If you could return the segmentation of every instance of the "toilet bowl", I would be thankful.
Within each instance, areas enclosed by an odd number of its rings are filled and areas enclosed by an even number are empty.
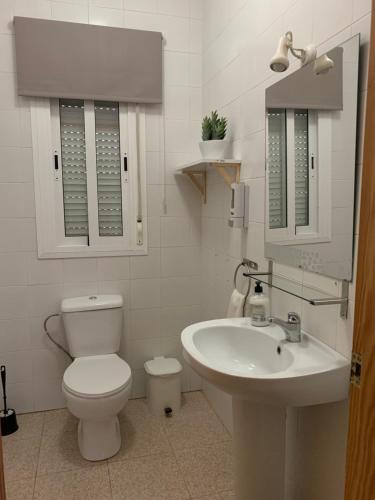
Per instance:
[[[116,454],[121,446],[121,434],[117,416],[126,403],[130,395],[131,387],[131,370],[127,363],[116,354],[89,356],[76,358],[64,373],[62,388],[69,411],[79,419],[78,434],[78,443],[80,451],[83,457],[91,461],[103,460]]]
[[[123,327],[123,297],[117,294],[87,296],[64,299],[61,304],[61,310],[69,351],[74,360],[64,373],[62,385],[62,389],[69,411],[79,419],[78,432],[78,444],[82,456],[88,460],[94,461],[106,459],[116,454],[121,446],[121,436],[119,422],[117,416],[128,400],[131,390],[131,371],[129,365],[116,354],[119,350]]]

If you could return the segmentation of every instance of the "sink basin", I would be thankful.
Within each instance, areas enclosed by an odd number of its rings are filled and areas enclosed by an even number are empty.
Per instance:
[[[273,324],[266,327],[252,327],[248,318],[237,318],[208,321],[194,324],[184,329],[181,336],[185,359],[201,376],[229,394],[257,402],[279,404],[285,406],[301,406],[321,404],[345,399],[348,395],[350,364],[348,360],[310,335],[304,333],[300,343],[285,342],[285,334],[281,327]]]
[[[286,479],[287,472],[293,478],[292,465],[286,463],[292,452],[287,450],[297,431],[293,427],[297,419],[287,417],[293,410],[289,407],[310,406],[343,400],[347,397],[349,384],[350,364],[348,360],[311,336],[303,333],[301,343],[286,342],[283,329],[275,324],[265,327],[252,327],[248,318],[214,320],[194,324],[184,329],[181,336],[184,357],[196,372],[213,384],[233,396],[233,435],[235,455],[236,500],[285,500],[287,487],[291,480]]]

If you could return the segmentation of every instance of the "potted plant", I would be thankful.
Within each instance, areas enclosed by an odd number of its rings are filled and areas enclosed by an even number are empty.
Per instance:
[[[219,117],[218,112],[216,111],[212,111],[210,116],[204,116],[202,123],[202,142],[199,143],[201,154],[204,159],[224,159],[227,142],[224,139],[226,135],[227,121],[226,117]]]

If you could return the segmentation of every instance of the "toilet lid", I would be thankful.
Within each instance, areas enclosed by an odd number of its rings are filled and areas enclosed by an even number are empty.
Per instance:
[[[103,355],[82,357],[75,359],[65,372],[63,378],[63,384],[68,391],[79,396],[95,398],[107,396],[117,393],[131,383],[131,371],[129,365],[116,354]]]

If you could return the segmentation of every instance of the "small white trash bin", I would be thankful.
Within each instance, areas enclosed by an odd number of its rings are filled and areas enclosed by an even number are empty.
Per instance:
[[[147,401],[151,413],[155,415],[164,415],[169,416],[174,412],[179,410],[181,406],[181,376],[182,366],[178,360],[174,358],[156,357],[152,360],[146,361],[144,365],[148,380],[147,387]]]

